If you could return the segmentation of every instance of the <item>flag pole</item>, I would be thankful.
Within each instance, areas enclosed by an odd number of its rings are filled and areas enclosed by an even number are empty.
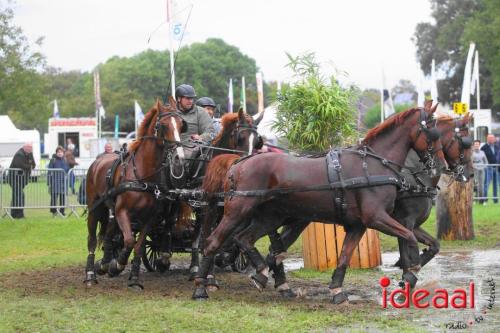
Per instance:
[[[175,69],[174,54],[174,50],[172,34],[172,1],[174,0],[167,0],[167,18],[169,33],[169,47],[170,51],[169,52],[170,56],[171,82],[171,96],[175,98]]]

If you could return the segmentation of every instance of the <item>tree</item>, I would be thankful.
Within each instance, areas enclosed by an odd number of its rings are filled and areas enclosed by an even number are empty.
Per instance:
[[[498,19],[500,12],[498,1],[492,0],[431,0],[432,16],[436,22],[432,23],[421,23],[417,25],[413,40],[417,48],[417,58],[425,74],[430,74],[432,58],[436,61],[437,70],[445,73],[446,79],[438,81],[439,101],[449,103],[460,100],[464,69],[470,41],[475,41],[480,52],[481,100],[482,105],[491,106],[493,102],[499,105],[500,96],[493,101],[493,73],[498,73],[499,64],[498,51]]]
[[[47,118],[45,113],[48,112],[48,99],[45,95],[47,84],[46,80],[40,76],[38,71],[43,69],[45,65],[45,59],[40,53],[32,51],[29,47],[27,40],[21,29],[13,25],[13,12],[11,8],[0,3],[0,114],[8,114],[11,118],[20,128],[31,129],[36,128],[42,131],[47,125]],[[39,45],[43,42],[41,38],[35,42]]]
[[[342,88],[333,76],[326,78],[321,75],[319,65],[316,61],[313,52],[304,55],[295,57],[287,54],[289,61],[288,67],[292,70],[297,81],[291,85],[282,87],[282,91],[278,98],[278,108],[275,128],[285,136],[289,143],[291,148],[314,151],[322,151],[334,145],[341,145],[351,139],[354,134],[356,112],[355,107],[356,97],[358,92],[356,88]]]
[[[464,41],[475,41],[479,54],[480,64],[481,96],[485,93],[483,89],[487,88],[486,94],[491,94],[491,98],[494,104],[494,109],[500,109],[500,16],[500,2],[496,0],[483,0],[480,8],[467,23],[462,39]]]
[[[381,112],[380,99],[379,97],[378,102],[378,103],[373,106],[369,109],[364,118],[363,123],[365,128],[368,129],[372,128],[378,125],[380,122]],[[402,112],[407,110],[414,106],[414,105],[403,104],[399,104],[394,106],[396,114],[397,113]]]

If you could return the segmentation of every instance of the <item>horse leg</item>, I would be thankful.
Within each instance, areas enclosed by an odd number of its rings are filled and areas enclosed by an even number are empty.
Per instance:
[[[129,276],[129,280],[128,287],[139,291],[144,289],[143,281],[140,280],[140,270],[142,254],[144,253],[145,249],[145,237],[149,232],[151,225],[154,220],[153,218],[149,219],[140,232],[138,238],[134,247],[134,257],[132,260],[132,264],[131,271]]]
[[[276,230],[268,235],[271,243],[269,249],[270,252],[266,258],[266,261],[270,269],[273,273],[273,277],[275,281],[274,287],[278,290],[282,297],[287,298],[292,298],[297,296],[288,285],[286,278],[283,261],[287,250],[297,239],[309,223],[308,221],[304,222],[296,222],[285,225],[280,235]]]
[[[191,256],[191,262],[189,270],[190,274],[189,281],[193,281],[199,269],[199,257],[201,233],[201,228],[202,224],[205,219],[203,214],[200,212],[196,217],[196,222],[195,226],[194,233],[196,237],[192,243]]]
[[[203,255],[200,265],[200,268],[195,277],[194,281],[195,285],[195,289],[192,296],[192,299],[197,300],[205,300],[209,298],[208,294],[207,289],[208,276],[213,267],[215,263],[215,253],[210,255]]]
[[[135,243],[135,238],[131,226],[131,219],[127,210],[125,209],[116,209],[116,220],[122,232],[124,240],[124,247],[117,259],[113,259],[110,263],[108,271],[108,275],[114,276],[119,275],[125,268],[127,264],[128,259],[134,247]],[[117,202],[117,208],[118,206],[118,200]]]
[[[438,240],[433,237],[424,230],[419,227],[414,229],[414,233],[418,240],[424,244],[428,245],[429,247],[428,249],[424,249],[423,252],[420,256],[420,264],[422,267],[428,263],[440,250],[440,244]]]
[[[96,233],[98,221],[96,217],[95,211],[89,211],[87,219],[88,235],[88,239],[87,243],[88,249],[88,253],[86,267],[86,277],[84,281],[88,287],[90,287],[95,284],[97,284],[97,280],[96,275],[94,270],[95,252],[97,245],[97,238]]]
[[[103,244],[103,258],[95,263],[95,270],[97,274],[102,275],[106,274],[109,268],[109,264],[113,258],[113,238],[116,232],[116,224],[113,219],[108,225],[104,239]]]
[[[364,226],[356,226],[345,230],[346,234],[339,259],[338,264],[332,275],[331,281],[329,285],[330,292],[333,297],[331,302],[335,304],[340,304],[348,301],[348,297],[346,293],[342,290],[343,283],[345,276],[346,271],[352,256],[354,250],[358,244],[364,233],[367,228]]]
[[[389,235],[404,239],[407,243],[409,248],[417,248],[418,250],[417,239],[411,230],[409,230],[396,220],[391,217],[384,211],[377,214],[367,214],[368,218],[364,219],[366,226],[377,230]],[[416,275],[410,270],[403,273],[403,279],[409,282],[411,286],[416,286],[417,279]],[[409,258],[408,254],[405,249],[401,258],[402,267],[410,267]]]

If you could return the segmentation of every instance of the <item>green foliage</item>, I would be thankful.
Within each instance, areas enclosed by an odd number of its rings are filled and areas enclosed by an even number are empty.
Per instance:
[[[496,108],[500,108],[500,14],[500,2],[496,0],[483,0],[482,5],[479,11],[475,12],[471,19],[467,22],[462,39],[463,45],[469,41],[474,41],[480,56],[480,74],[481,92],[482,96],[486,92],[482,90],[487,88],[486,94],[490,94]]]
[[[476,42],[476,46],[480,53],[481,103],[484,107],[489,107],[493,104],[500,105],[500,80],[498,76],[500,65],[499,46],[500,22],[500,3],[495,0],[431,0],[432,13],[435,23],[421,23],[417,25],[413,40],[417,48],[417,57],[422,69],[426,74],[430,73],[432,60],[434,57],[438,71],[446,73],[446,79],[437,81],[440,101],[448,103],[460,100],[463,77],[467,54],[470,42]],[[471,104],[475,105],[475,99],[471,99]]]
[[[380,100],[379,98],[379,103],[370,108],[366,114],[363,122],[366,129],[368,129],[372,128],[376,126],[380,123],[381,111]],[[394,105],[396,114],[397,113],[405,111],[413,107],[414,107],[414,105],[402,104],[398,105]]]
[[[43,113],[49,100],[46,96],[47,81],[39,75],[38,71],[43,69],[45,65],[44,57],[40,53],[32,51],[29,47],[27,40],[22,30],[13,24],[13,10],[9,7],[0,2],[0,114],[8,114],[18,126],[29,129],[38,128],[38,124],[47,117]],[[39,39],[36,44],[40,45],[43,39]]]
[[[287,54],[290,61],[288,65],[294,73],[297,82],[283,86],[281,93],[278,97],[278,106],[277,119],[274,126],[288,141],[291,148],[310,151],[323,151],[334,145],[341,145],[349,140],[354,134],[356,109],[354,105],[357,94],[357,88],[342,88],[333,75],[326,79],[320,74],[320,66],[316,61],[313,52],[304,55],[295,57]]]

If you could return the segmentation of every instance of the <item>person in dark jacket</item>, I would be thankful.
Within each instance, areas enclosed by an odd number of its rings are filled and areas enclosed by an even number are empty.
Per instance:
[[[64,158],[64,149],[60,146],[56,148],[56,153],[50,161],[48,168],[51,169],[58,169],[56,170],[49,170],[48,173],[47,180],[49,188],[49,193],[51,194],[50,211],[55,217],[59,213],[64,216],[64,207],[66,203],[66,197],[68,189],[67,178],[67,173],[69,170],[69,166]],[[59,201],[59,204],[56,202]]]
[[[25,143],[22,148],[18,150],[14,156],[10,166],[11,169],[21,169],[19,170],[13,170],[9,171],[8,180],[12,188],[12,196],[11,207],[22,207],[20,208],[11,208],[11,216],[16,219],[20,218],[24,218],[24,212],[22,208],[25,204],[24,188],[27,184],[30,178],[31,172],[36,166],[32,152],[32,143]]]
[[[481,149],[485,154],[489,164],[496,164],[500,162],[497,158],[499,154],[500,147],[496,144],[496,140],[494,134],[489,134],[487,137],[487,143],[482,146]],[[485,196],[488,196],[488,188],[490,183],[493,182],[493,195],[495,199],[492,200],[496,203],[498,203],[498,184],[497,180],[498,176],[498,168],[495,166],[488,166],[486,169],[486,174],[484,186],[484,192]],[[485,202],[488,200],[486,198]]]

